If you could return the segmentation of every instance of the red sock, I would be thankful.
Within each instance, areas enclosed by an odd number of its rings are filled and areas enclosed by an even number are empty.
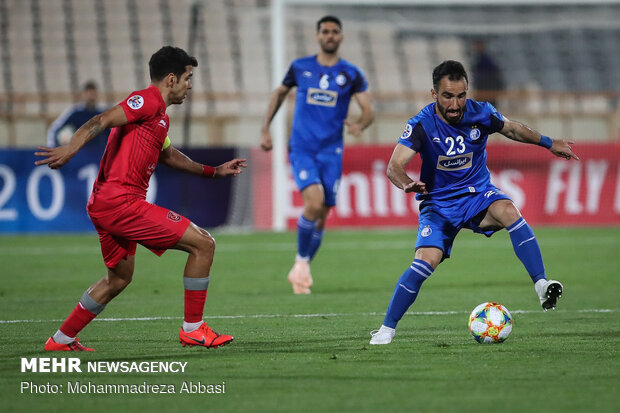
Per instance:
[[[203,315],[207,294],[207,290],[191,290],[185,289],[185,302],[184,321],[190,323],[199,322],[203,320]]]
[[[61,332],[69,337],[76,337],[79,332],[97,316],[93,313],[84,308],[80,302],[79,302],[72,312],[60,327]]]

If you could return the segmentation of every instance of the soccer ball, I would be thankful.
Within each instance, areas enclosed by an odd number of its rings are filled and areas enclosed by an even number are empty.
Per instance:
[[[469,317],[469,330],[476,341],[480,343],[500,343],[506,340],[512,331],[513,321],[511,314],[503,305],[493,302],[485,302],[474,308]]]

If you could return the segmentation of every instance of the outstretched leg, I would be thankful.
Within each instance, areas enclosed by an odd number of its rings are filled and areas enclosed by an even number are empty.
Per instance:
[[[384,321],[380,329],[371,333],[372,337],[370,341],[371,345],[389,344],[394,337],[397,324],[409,308],[415,301],[420,290],[422,283],[430,276],[441,261],[443,253],[440,249],[434,248],[420,248],[416,251],[415,258],[410,267],[405,270],[396,284],[392,298],[388,307]]]
[[[563,286],[560,282],[553,280],[547,280],[542,255],[535,234],[529,225],[512,202],[508,200],[500,200],[493,203],[489,208],[485,217],[482,221],[480,226],[484,229],[484,226],[504,227],[508,230],[515,253],[526,269],[535,286],[535,289],[544,310],[553,309],[557,306],[557,301],[562,295]]]
[[[135,261],[135,255],[129,255],[124,258],[113,268],[108,268],[108,272],[106,276],[102,278],[85,291],[77,305],[55,334],[47,340],[44,350],[51,351],[94,351],[92,349],[82,346],[77,339],[77,334],[96,317],[103,311],[106,305],[129,285],[132,279]]]

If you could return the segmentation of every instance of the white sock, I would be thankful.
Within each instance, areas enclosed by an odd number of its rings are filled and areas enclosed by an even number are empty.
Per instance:
[[[188,333],[192,332],[196,330],[202,325],[203,321],[193,323],[189,323],[184,321],[183,324],[183,328],[184,332]]]
[[[53,339],[56,343],[63,344],[69,344],[75,341],[75,337],[70,337],[58,330],[55,334],[54,333]]]

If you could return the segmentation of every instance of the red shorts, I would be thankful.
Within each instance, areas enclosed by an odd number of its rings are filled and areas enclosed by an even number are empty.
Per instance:
[[[159,256],[172,247],[179,241],[190,223],[188,219],[172,211],[150,203],[144,200],[138,200],[120,208],[116,208],[104,214],[98,213],[88,213],[99,235],[102,253],[105,264],[108,268],[115,268],[121,260],[130,255],[135,255],[137,242],[141,244]]]

